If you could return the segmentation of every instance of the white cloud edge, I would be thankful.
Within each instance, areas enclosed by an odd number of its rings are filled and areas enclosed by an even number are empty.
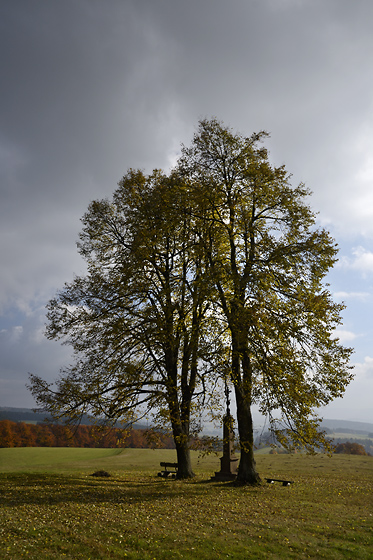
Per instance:
[[[365,273],[373,273],[373,252],[366,249],[362,246],[358,246],[352,249],[352,257],[346,256],[342,256],[336,264],[336,268],[341,268],[355,270]]]
[[[339,292],[334,292],[333,295],[336,299],[340,300],[349,299],[356,299],[360,300],[365,301],[371,297],[371,294],[368,292],[357,292],[337,291]]]
[[[351,331],[346,330],[342,329],[335,329],[334,333],[336,338],[338,338],[342,344],[348,342],[350,342],[362,336],[361,334],[357,334]]]

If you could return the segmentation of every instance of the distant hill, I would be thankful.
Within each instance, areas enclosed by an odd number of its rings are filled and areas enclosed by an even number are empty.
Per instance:
[[[9,420],[15,422],[26,422],[41,423],[46,420],[50,420],[51,418],[47,413],[35,412],[31,409],[27,408],[0,407],[0,420]],[[88,416],[84,415],[81,422],[82,425],[92,425],[93,422]],[[145,429],[148,427],[144,424],[136,423],[131,426],[135,429]]]
[[[373,434],[373,423],[357,422],[333,419],[323,419],[321,426],[321,429],[330,430],[335,433],[337,430],[364,435]],[[16,422],[43,422],[49,416],[46,413],[34,412],[33,409],[26,408],[0,407],[0,420],[8,420]],[[145,429],[149,426],[139,423],[135,423],[133,426],[134,429]],[[92,421],[89,417],[84,416],[81,423],[87,425],[91,425]],[[204,430],[205,433],[210,434],[220,434],[221,429]],[[261,421],[260,423],[258,418],[258,426],[260,427]]]
[[[373,423],[360,422],[332,419],[324,419],[321,424],[321,430],[326,431],[326,438],[332,441],[334,445],[342,444],[347,442],[352,443],[356,443],[363,447],[368,454],[373,455]],[[259,449],[273,443],[277,444],[276,439],[268,430],[264,430],[257,429],[254,442],[256,447]]]
[[[321,429],[335,433],[339,431],[342,432],[359,434],[364,435],[373,434],[373,423],[352,421],[343,420],[335,419],[327,419],[323,418],[321,425]],[[263,426],[265,430],[267,427],[264,417],[254,417],[254,421],[255,431],[259,433],[263,430]]]
[[[358,422],[341,420],[331,419],[323,419],[321,426],[324,429],[329,429],[335,432],[339,430],[347,431],[353,433],[365,435],[372,434],[373,432],[373,423]]]
[[[32,409],[24,408],[0,407],[0,420],[8,420],[16,422],[30,422],[28,421],[37,422],[42,422],[49,416],[45,413],[35,413]]]

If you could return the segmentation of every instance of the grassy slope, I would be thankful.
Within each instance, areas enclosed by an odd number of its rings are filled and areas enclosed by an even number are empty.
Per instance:
[[[21,447],[17,448],[0,448],[0,472],[8,472],[44,470],[46,471],[73,470],[77,470],[77,464],[82,463],[100,460],[105,460],[118,454],[121,450],[111,449],[68,448],[58,448],[46,447],[42,448],[32,447]]]
[[[136,470],[147,470],[158,471],[160,461],[167,461],[172,462],[176,461],[176,450],[126,449],[101,449],[79,448],[31,448],[0,448],[0,472],[82,472],[103,469],[111,471]],[[192,458],[193,466],[197,468],[202,467],[220,470],[220,460],[214,455],[200,460],[197,452],[192,452]]]
[[[175,460],[175,451],[138,450],[54,449],[47,458],[46,449],[27,448],[0,450],[0,524],[0,559],[36,558],[40,560],[89,559],[173,560],[178,559],[285,559],[327,558],[331,560],[372,558],[373,544],[372,521],[373,457],[343,456],[257,455],[257,465],[262,476],[290,478],[296,482],[289,488],[278,484],[239,488],[226,483],[211,482],[210,477],[219,466],[219,458],[211,457],[198,462],[198,454],[192,454],[197,478],[187,482],[160,479],[156,475],[161,460]],[[112,478],[99,479],[88,476],[94,470],[102,468],[112,473]]]

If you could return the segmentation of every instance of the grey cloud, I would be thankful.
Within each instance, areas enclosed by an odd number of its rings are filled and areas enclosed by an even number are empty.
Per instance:
[[[14,324],[15,316],[9,317],[11,325],[0,329],[0,353],[1,357],[0,384],[1,406],[16,406],[34,407],[33,397],[26,391],[25,386],[28,371],[49,380],[56,379],[61,368],[69,364],[71,360],[71,351],[66,347],[52,341],[48,341],[44,336],[44,324],[45,320],[43,308],[36,308],[25,317],[20,314],[18,318],[22,320],[23,325]]]
[[[2,70],[0,117],[0,263],[0,305],[6,327],[23,326],[24,360],[7,353],[8,366],[0,364],[0,372],[27,372],[27,362],[37,363],[45,374],[58,345],[34,346],[39,349],[33,356],[32,329],[38,332],[37,321],[26,323],[64,283],[85,270],[75,246],[83,213],[92,199],[110,196],[128,167],[154,168],[170,166],[177,156],[181,142],[189,143],[198,119],[214,115],[241,132],[249,134],[263,128],[272,134],[268,143],[274,163],[285,163],[295,182],[304,181],[315,191],[310,205],[320,212],[320,222],[327,225],[342,243],[366,246],[360,237],[373,237],[373,221],[371,217],[373,118],[371,61],[373,52],[373,3],[366,0],[240,0],[190,0],[186,2],[142,0],[14,0],[0,4],[0,62]],[[16,324],[9,317],[16,308],[24,313]],[[338,291],[356,291],[340,279]],[[359,285],[358,291],[369,291],[370,287]]]

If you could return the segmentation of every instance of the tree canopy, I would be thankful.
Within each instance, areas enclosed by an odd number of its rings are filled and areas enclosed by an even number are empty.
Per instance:
[[[231,378],[235,390],[241,451],[238,479],[244,482],[258,480],[253,455],[251,405],[258,404],[261,412],[269,418],[271,428],[284,445],[304,445],[310,452],[318,445],[329,449],[329,443],[318,429],[320,420],[315,414],[315,409],[342,395],[351,378],[348,362],[351,350],[342,346],[333,331],[340,322],[343,305],[334,303],[324,278],[336,261],[337,247],[327,230],[316,227],[315,215],[305,202],[310,193],[302,184],[294,188],[290,183],[290,176],[284,166],[275,168],[269,163],[268,154],[262,143],[266,136],[264,132],[247,137],[237,134],[214,119],[201,121],[190,148],[184,148],[179,164],[179,171],[187,183],[200,209],[199,216],[204,225],[202,241],[211,275],[214,281],[220,315],[226,323],[231,339]]]
[[[180,477],[192,476],[188,446],[192,420],[205,395],[224,377],[234,388],[241,453],[238,480],[244,483],[256,483],[260,480],[254,462],[252,408],[255,403],[269,420],[271,428],[284,445],[328,448],[329,442],[319,430],[317,408],[342,395],[352,377],[348,363],[351,349],[342,347],[333,330],[341,321],[342,305],[333,302],[325,277],[336,261],[337,247],[327,230],[317,227],[315,216],[306,202],[310,194],[303,184],[293,187],[285,167],[273,167],[263,146],[265,132],[246,137],[235,133],[215,119],[201,121],[190,147],[183,147],[177,166],[167,175],[157,170],[147,177],[142,171],[128,170],[111,200],[93,201],[83,219],[83,229],[78,247],[88,266],[88,273],[69,284],[49,303],[47,336],[52,339],[62,339],[73,347],[76,358],[74,365],[62,372],[55,390],[38,376],[31,376],[31,389],[39,404],[56,414],[77,418],[85,412],[110,419],[129,419],[139,407],[155,411],[160,419],[171,425],[178,456]]]
[[[40,405],[56,416],[78,421],[84,412],[108,422],[131,422],[137,413],[146,414],[151,411],[154,420],[165,426],[171,425],[179,462],[178,477],[183,478],[193,476],[189,450],[192,408],[197,410],[206,394],[209,365],[220,346],[216,328],[211,328],[214,320],[208,313],[210,302],[206,292],[206,267],[192,224],[191,212],[186,212],[188,202],[178,182],[157,170],[148,176],[138,170],[129,170],[120,182],[112,200],[93,201],[82,219],[83,227],[78,247],[88,266],[88,275],[74,279],[48,305],[47,336],[51,339],[62,339],[73,348],[76,360],[73,366],[63,371],[54,388],[36,375],[31,375],[31,389]]]

